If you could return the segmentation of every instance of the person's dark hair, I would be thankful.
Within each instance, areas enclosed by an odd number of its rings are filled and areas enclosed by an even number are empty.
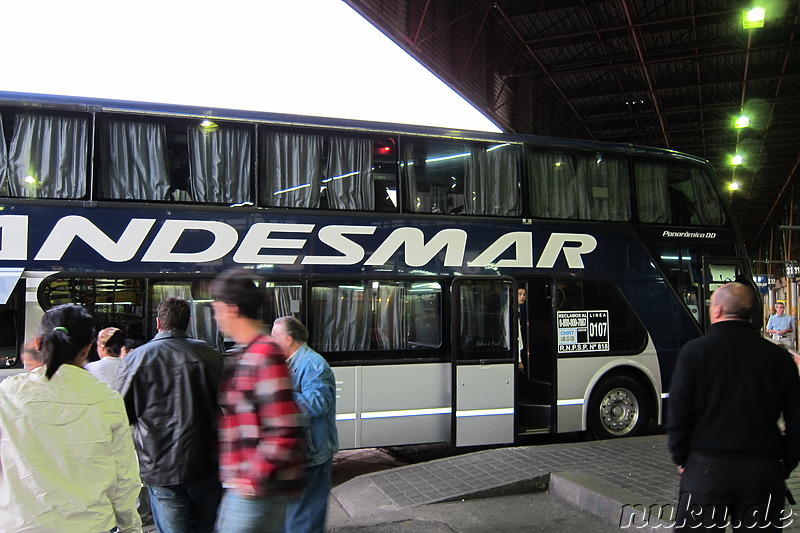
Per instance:
[[[141,320],[136,320],[127,324],[126,328],[126,337],[138,340],[143,343],[145,339],[144,325]]]
[[[157,310],[157,314],[160,324],[161,330],[187,330],[190,320],[190,308],[187,301],[178,297],[168,297],[159,303]]]
[[[83,307],[72,304],[64,304],[46,311],[40,323],[37,333],[37,337],[40,341],[41,359],[46,366],[45,376],[50,379],[62,364],[74,362],[81,350],[94,341],[95,333],[93,318]]]
[[[114,328],[107,328],[98,333],[98,343],[102,343],[111,356],[115,357],[119,357],[121,353],[121,349],[124,345],[125,339],[125,334],[120,329]]]
[[[126,338],[124,342],[124,349],[129,352],[137,348],[143,344],[141,340],[132,338]]]
[[[258,313],[266,298],[264,290],[256,284],[255,278],[246,270],[239,268],[233,268],[222,273],[212,282],[210,290],[213,299],[228,304],[237,306],[240,315],[252,319],[258,319]]]
[[[292,316],[279,317],[274,321],[273,326],[279,324],[283,325],[286,334],[293,338],[296,342],[305,343],[308,341],[309,335],[308,330],[305,325],[296,318]]]

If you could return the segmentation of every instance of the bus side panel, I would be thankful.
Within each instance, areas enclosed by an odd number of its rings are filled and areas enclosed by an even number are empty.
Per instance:
[[[340,432],[340,448],[386,446],[449,441],[451,434],[451,365],[447,363],[426,363],[420,364],[363,366],[355,367],[334,367],[337,383],[337,396],[342,396],[343,406],[337,405],[337,419],[353,412],[347,403],[353,398],[355,418],[351,426],[348,420],[338,420],[337,425]],[[342,438],[342,434],[355,435],[351,441],[348,437]]]
[[[457,366],[456,385],[456,418],[457,422],[456,439],[456,446],[468,446],[503,443],[510,443],[514,441],[514,382],[515,364],[497,364],[493,365],[461,365]]]
[[[649,383],[643,383],[649,390],[655,390],[655,398],[661,399],[661,379],[658,358],[651,340],[643,353],[632,356],[599,356],[559,358],[558,363],[558,374],[560,378],[557,385],[557,433],[586,430],[589,399],[594,388],[602,378],[615,368],[628,367],[637,369],[646,375]]]
[[[360,438],[356,418],[358,391],[357,387],[359,382],[358,376],[360,367],[333,367],[336,389],[336,424],[338,433],[339,447],[343,449],[357,448]]]

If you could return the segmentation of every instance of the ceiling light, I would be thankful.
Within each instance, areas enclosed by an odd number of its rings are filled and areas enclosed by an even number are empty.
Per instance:
[[[764,26],[765,16],[765,9],[759,7],[755,7],[743,13],[743,28],[746,29],[761,28]]]
[[[749,117],[743,115],[739,117],[738,117],[735,122],[735,128],[740,129],[749,127],[750,124]]]
[[[729,191],[738,191],[740,186],[738,182],[736,181],[732,181],[734,182],[729,183],[727,187]]]
[[[742,164],[743,162],[743,158],[744,157],[739,154],[735,154],[737,155],[732,156],[730,160],[730,164],[734,166],[737,166]]]

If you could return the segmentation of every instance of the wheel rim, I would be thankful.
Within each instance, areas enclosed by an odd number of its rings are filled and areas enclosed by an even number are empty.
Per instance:
[[[610,434],[616,436],[626,435],[634,429],[639,418],[639,403],[637,398],[629,389],[619,387],[609,390],[604,397],[600,405],[599,414],[602,427]]]

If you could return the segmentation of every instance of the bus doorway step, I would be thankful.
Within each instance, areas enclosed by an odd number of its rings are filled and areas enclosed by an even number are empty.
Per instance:
[[[547,404],[553,394],[551,383],[546,381],[530,379],[521,382],[519,388],[519,401],[524,405],[528,405]]]
[[[532,404],[520,403],[518,406],[518,433],[522,434],[545,433],[550,432],[551,424],[551,406],[542,404]]]
[[[547,434],[551,433],[549,426],[548,428],[538,429],[523,429],[517,432],[517,436],[525,436],[543,434]]]

